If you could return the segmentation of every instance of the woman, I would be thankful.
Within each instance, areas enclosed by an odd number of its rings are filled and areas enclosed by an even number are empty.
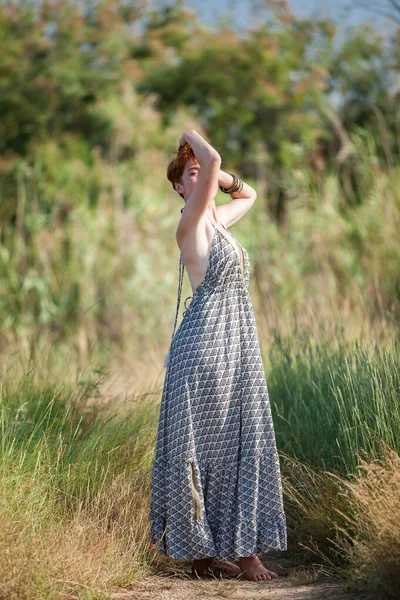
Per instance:
[[[252,303],[249,295],[250,263],[247,251],[227,229],[250,209],[256,198],[255,190],[235,176],[220,170],[221,158],[217,151],[194,130],[189,130],[180,138],[177,156],[168,166],[167,177],[186,203],[176,231],[176,238],[193,290],[193,295],[171,344],[161,403],[155,458],[153,466],[150,516],[152,541],[164,553],[173,558],[192,560],[192,573],[203,574],[219,572],[242,573],[250,580],[272,580],[278,575],[264,567],[256,554],[287,549],[286,523],[283,505],[280,470],[267,388]],[[217,207],[214,200],[219,188],[232,196],[231,201]],[[181,300],[178,292],[177,317]]]

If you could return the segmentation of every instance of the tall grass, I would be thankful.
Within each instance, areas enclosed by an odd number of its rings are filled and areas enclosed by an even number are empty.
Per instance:
[[[358,453],[356,472],[345,476],[328,471],[322,471],[305,464],[287,455],[283,455],[283,484],[289,539],[295,539],[303,560],[319,564],[321,573],[345,579],[350,589],[367,592],[367,597],[383,600],[398,600],[400,596],[400,529],[398,520],[400,491],[400,454],[382,442],[379,459],[371,459],[365,451]]]
[[[96,393],[95,385],[80,378],[75,386],[66,381],[54,388],[45,383],[39,386],[30,379],[31,371],[14,387],[3,381],[0,408],[1,441],[0,448],[0,520],[2,531],[0,546],[0,597],[9,599],[60,598],[72,593],[82,594],[88,590],[97,597],[121,586],[134,583],[148,572],[156,554],[149,544],[148,521],[149,476],[154,440],[155,406],[151,399],[129,406],[111,406],[106,402],[94,404],[89,401]]]
[[[0,235],[0,337],[8,344],[16,336],[48,336],[52,343],[64,338],[72,341],[82,360],[86,360],[94,346],[99,344],[136,356],[168,346],[174,316],[179,254],[174,234],[183,201],[172,190],[164,174],[168,158],[165,152],[149,148],[131,164],[105,163],[95,151],[84,150],[73,140],[66,139],[61,147],[49,141],[37,150],[34,161],[17,163],[9,171],[0,173],[2,212]],[[359,175],[365,195],[361,204],[351,207],[345,205],[338,174],[326,174],[319,186],[297,182],[293,199],[289,201],[286,222],[279,227],[268,214],[268,199],[260,196],[248,214],[232,230],[248,250],[252,264],[251,293],[257,313],[268,327],[280,325],[293,316],[303,325],[341,319],[350,337],[374,335],[380,342],[388,340],[398,328],[400,314],[398,301],[400,252],[397,240],[400,223],[400,199],[397,166],[388,172],[368,148],[368,142],[360,135],[353,140],[363,163]],[[184,298],[192,292],[186,276],[183,289]],[[171,151],[174,146],[172,133],[168,131]],[[258,181],[250,181],[257,191]],[[227,198],[217,197],[217,204]]]
[[[68,597],[105,598],[115,589],[133,583],[158,567],[161,559],[149,542],[148,510],[150,478],[163,373],[162,362],[168,346],[174,317],[179,254],[173,236],[182,202],[162,178],[166,163],[165,153],[148,148],[133,165],[104,164],[96,155],[67,140],[62,148],[48,141],[36,155],[36,162],[17,164],[14,171],[1,174],[0,283],[0,354],[2,365],[0,384],[0,600]],[[278,448],[282,458],[285,500],[291,541],[309,547],[342,574],[345,560],[355,567],[355,586],[366,579],[363,561],[373,569],[375,582],[398,567],[398,534],[389,517],[397,502],[371,466],[362,482],[358,471],[360,451],[365,453],[365,461],[384,460],[396,494],[398,463],[384,455],[382,442],[398,453],[400,440],[398,303],[400,251],[397,241],[400,219],[399,171],[381,168],[367,139],[360,135],[353,140],[361,161],[363,201],[352,207],[344,205],[337,174],[327,174],[316,190],[310,178],[290,203],[286,223],[280,227],[268,217],[268,198],[259,198],[247,216],[232,231],[249,251],[252,266],[251,293],[259,327]],[[374,495],[368,479],[386,489],[384,516],[375,519],[382,497]],[[371,513],[361,504],[357,490],[371,503]],[[346,495],[347,481],[354,481],[353,494]],[[393,575],[386,590],[395,590],[397,579]],[[182,296],[192,295],[187,278]]]
[[[0,416],[0,521],[3,534],[0,539],[0,598],[30,600],[37,597],[58,598],[73,594],[88,598],[105,597],[121,587],[132,585],[164,565],[164,559],[149,542],[150,471],[154,454],[160,395],[159,383],[153,382],[146,394],[110,397],[102,394],[102,381],[111,375],[95,366],[73,373],[71,365],[64,375],[58,368],[56,347],[53,357],[38,356],[32,365],[16,353],[13,362],[23,364],[4,371],[1,381]],[[285,505],[290,543],[317,554],[332,571],[344,575],[352,556],[338,534],[343,530],[350,537],[356,535],[358,503],[345,495],[346,481],[357,480],[358,452],[364,451],[367,461],[384,456],[377,440],[381,437],[394,449],[398,447],[398,341],[384,350],[371,343],[353,344],[338,336],[331,344],[320,335],[298,330],[289,341],[276,333],[271,347],[267,375],[278,447],[281,455]],[[358,539],[364,548],[370,548],[372,562],[374,546],[363,529]],[[398,554],[388,540],[392,564]],[[386,507],[395,506],[388,493]],[[55,368],[58,379],[48,374]],[[356,562],[363,556],[361,549]]]
[[[324,330],[293,330],[291,336],[283,336],[275,329],[269,351],[269,365],[267,379],[273,412],[277,443],[281,450],[305,463],[320,469],[328,469],[343,473],[354,472],[357,464],[357,453],[363,448],[371,458],[380,456],[381,439],[394,449],[400,452],[400,345],[398,339],[385,348],[375,343],[359,340],[347,341],[342,327],[338,326],[334,338],[327,337]]]
[[[350,481],[341,480],[345,490],[345,494],[352,508],[339,532],[336,546],[347,559],[346,577],[351,587],[371,593],[377,598],[383,600],[398,600],[400,596],[400,528],[398,516],[400,512],[400,455],[387,446],[383,445],[381,459],[371,461],[361,456],[357,476]]]

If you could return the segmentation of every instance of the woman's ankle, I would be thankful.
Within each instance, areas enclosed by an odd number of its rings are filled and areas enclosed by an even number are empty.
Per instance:
[[[244,562],[249,562],[249,563],[254,561],[258,561],[259,559],[257,555],[253,555],[249,556],[246,556],[240,557],[236,560]]]

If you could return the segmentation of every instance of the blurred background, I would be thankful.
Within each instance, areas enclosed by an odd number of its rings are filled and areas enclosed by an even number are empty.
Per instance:
[[[354,5],[292,1],[219,2],[201,1],[153,2],[124,0],[12,2],[2,0],[0,15],[2,46],[0,86],[0,242],[0,332],[2,347],[24,343],[33,353],[39,344],[64,346],[81,361],[97,355],[132,374],[144,359],[147,379],[160,373],[173,329],[179,255],[174,236],[182,202],[166,178],[166,167],[182,133],[195,127],[222,154],[222,169],[239,173],[259,193],[255,207],[231,230],[248,249],[252,263],[251,290],[259,325],[267,337],[270,326],[291,330],[294,320],[310,324],[340,322],[350,337],[361,333],[382,340],[398,329],[400,280],[399,212],[400,92],[400,11],[395,1],[377,5],[371,0]],[[221,192],[215,202],[228,201]],[[191,293],[185,278],[185,297]]]
[[[176,307],[179,261],[175,232],[183,202],[166,177],[166,169],[182,133],[194,127],[221,153],[223,171],[236,173],[257,190],[256,204],[231,230],[248,251],[251,263],[250,288],[265,368],[282,471],[290,548],[312,547],[308,562],[314,564],[316,552],[324,567],[385,599],[399,598],[400,398],[400,0],[314,1],[148,0],[0,0],[0,527],[0,596],[13,600],[69,597],[108,599],[110,591],[167,568],[149,542],[148,515],[151,471],[164,373],[163,362],[171,340]],[[182,300],[192,293],[186,273]],[[219,191],[216,204],[229,200]],[[373,461],[385,457],[382,468]]]

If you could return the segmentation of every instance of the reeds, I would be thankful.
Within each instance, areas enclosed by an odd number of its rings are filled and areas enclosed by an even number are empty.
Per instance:
[[[101,345],[136,356],[158,347],[161,339],[167,347],[173,324],[179,254],[174,234],[180,215],[181,200],[171,189],[165,175],[166,155],[156,150],[147,150],[131,164],[106,163],[96,151],[78,146],[76,140],[66,138],[61,146],[50,142],[37,149],[34,160],[17,162],[0,174],[2,207],[0,235],[0,337],[7,343],[20,336],[39,339],[45,336],[53,343],[66,339],[70,340],[82,360],[86,361],[93,347]],[[294,319],[303,326],[341,321],[349,338],[368,337],[385,344],[398,330],[400,317],[398,287],[400,197],[397,184],[399,170],[395,165],[390,171],[380,164],[367,133],[352,138],[363,168],[358,173],[362,202],[354,206],[345,203],[338,173],[327,173],[317,188],[309,176],[307,185],[299,185],[295,195],[288,203],[285,223],[279,226],[268,215],[268,198],[259,198],[244,219],[233,227],[233,232],[248,250],[251,263],[250,291],[260,323],[290,330],[289,320]],[[189,280],[185,278],[183,297],[191,294]]]
[[[283,336],[277,330],[273,331],[269,350],[267,379],[273,411],[275,429],[279,447],[302,462],[321,469],[330,469],[344,474],[354,472],[357,464],[357,454],[362,448],[371,457],[379,457],[382,439],[393,449],[400,450],[400,402],[399,341],[384,348],[374,343],[359,340],[347,341],[343,328],[337,325],[334,336],[327,336],[323,329],[314,331],[293,329],[291,336]]]
[[[2,534],[0,542],[0,598],[15,600],[71,597],[75,594],[89,598],[106,598],[111,590],[137,581],[150,571],[155,554],[149,543],[148,522],[149,475],[154,434],[154,403],[149,401],[127,407],[91,404],[96,387],[80,378],[75,386],[65,383],[56,388],[32,383],[28,372],[16,390],[10,392],[7,385],[3,384],[1,402],[0,489],[0,519]],[[125,418],[118,417],[117,412],[129,411]]]
[[[16,351],[13,365],[2,375],[0,406],[0,524],[0,597],[8,600],[64,597],[107,598],[113,591],[139,582],[147,575],[165,567],[165,561],[149,542],[150,471],[154,454],[160,394],[157,382],[149,386],[148,394],[110,397],[102,394],[102,384],[109,375],[93,367],[73,373],[71,362],[63,377],[54,348],[54,357],[37,356],[34,364],[29,364]],[[317,556],[323,572],[348,578],[356,588],[366,586],[371,568],[375,589],[383,588],[388,598],[397,598],[399,557],[397,523],[399,488],[399,458],[395,450],[385,451],[398,443],[398,341],[384,350],[373,344],[351,344],[338,337],[330,344],[320,336],[297,330],[290,340],[274,335],[267,376],[280,460],[290,543],[315,562]],[[377,443],[382,436],[387,442]]]

